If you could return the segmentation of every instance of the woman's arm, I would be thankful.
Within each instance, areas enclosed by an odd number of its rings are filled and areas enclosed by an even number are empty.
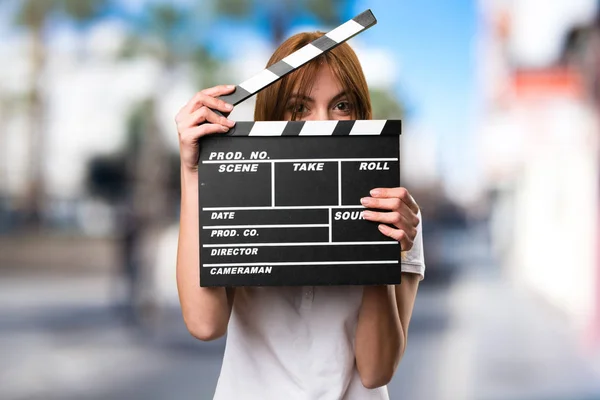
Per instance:
[[[401,285],[365,286],[358,321],[355,343],[356,364],[363,385],[368,388],[375,388],[389,383],[405,351],[409,325],[421,276],[417,273],[402,272]],[[403,253],[408,252],[416,243],[415,250],[422,251],[422,235],[417,235],[419,230],[419,208],[405,188],[392,188],[390,189],[377,189],[371,192],[371,196],[360,200],[365,207],[388,211],[379,212],[367,211],[363,214],[365,219],[380,222],[379,229],[382,233],[400,242]]]
[[[385,286],[368,286],[364,288],[362,303],[359,314],[355,345],[357,369],[361,378],[363,385],[368,388],[375,388],[385,385],[390,382],[406,348],[408,329],[420,279],[419,275],[411,273],[402,273],[402,284]]]
[[[224,102],[213,97],[232,92],[233,87],[219,86],[198,93],[180,111],[176,117],[179,136],[181,163],[181,201],[180,224],[176,269],[178,293],[184,321],[189,332],[195,337],[201,340],[211,340],[219,338],[225,334],[231,312],[233,299],[233,291],[228,292],[223,288],[200,288],[199,263],[199,224],[198,181],[197,163],[198,157],[198,142],[203,135],[226,132],[234,123],[212,112],[210,107],[228,113],[232,108],[226,106]]]
[[[198,198],[198,175],[182,170],[181,178],[181,189],[182,193],[179,237],[177,259],[177,285],[183,318],[187,328],[194,337],[204,341],[216,339],[224,335],[226,331],[232,306],[233,291],[228,298],[225,288],[200,288],[199,265],[199,233]]]

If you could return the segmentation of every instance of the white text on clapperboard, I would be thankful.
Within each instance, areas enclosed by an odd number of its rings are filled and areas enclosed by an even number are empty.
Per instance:
[[[258,164],[254,163],[249,164],[220,164],[217,171],[221,173],[226,172],[234,173],[241,172],[258,172]],[[243,152],[211,152],[208,160],[222,160],[226,161],[237,160],[244,160],[245,158],[242,153]],[[293,163],[293,171],[323,171],[324,163],[316,162],[303,162],[299,163]],[[359,171],[389,170],[390,168],[387,162],[361,162],[359,166]],[[267,151],[253,151],[250,155],[250,159],[269,159]]]

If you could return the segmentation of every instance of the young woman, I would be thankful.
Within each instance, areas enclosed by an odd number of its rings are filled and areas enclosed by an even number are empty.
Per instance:
[[[210,108],[229,113],[233,107],[214,97],[230,93],[234,86],[218,86],[198,92],[176,116],[180,142],[181,168],[181,213],[177,265],[177,282],[184,321],[191,334],[201,340],[212,340],[227,334],[226,350],[214,399],[287,399],[359,400],[388,398],[386,385],[391,379],[406,348],[408,330],[419,282],[425,275],[419,208],[405,188],[376,188],[360,202],[365,206],[364,219],[379,222],[379,232],[400,242],[403,250],[401,266],[402,284],[395,286],[280,287],[204,288],[199,286],[198,178],[197,173],[198,143],[202,136],[227,132],[235,123],[212,112]],[[257,95],[255,120],[323,120],[372,119],[371,106],[366,80],[354,51],[344,43],[285,77]],[[268,62],[268,67],[319,37],[323,33],[303,33],[291,37],[278,48]]]

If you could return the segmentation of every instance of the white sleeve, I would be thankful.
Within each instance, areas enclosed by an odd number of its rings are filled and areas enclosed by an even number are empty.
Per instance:
[[[425,265],[423,249],[422,226],[423,223],[420,209],[417,215],[418,215],[420,222],[417,227],[417,233],[412,248],[408,251],[401,253],[401,271],[403,272],[416,273],[420,275],[420,280],[424,279]]]

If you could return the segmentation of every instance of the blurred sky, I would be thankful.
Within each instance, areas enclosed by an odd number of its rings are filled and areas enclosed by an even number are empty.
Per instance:
[[[396,89],[411,111],[409,117],[419,127],[417,131],[435,135],[437,139],[437,148],[441,170],[446,172],[444,179],[454,181],[473,180],[468,171],[474,171],[473,130],[475,91],[475,77],[474,40],[476,33],[476,2],[467,0],[450,1],[428,0],[412,1],[358,0],[355,11],[371,8],[378,20],[378,24],[364,33],[364,40],[390,50],[397,61],[398,75]]]

